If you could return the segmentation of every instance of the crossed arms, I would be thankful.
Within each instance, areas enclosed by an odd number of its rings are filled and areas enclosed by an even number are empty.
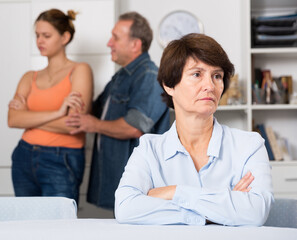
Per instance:
[[[22,128],[26,129],[33,128],[38,128],[40,129],[58,133],[63,133],[67,134],[75,128],[66,126],[65,122],[67,114],[73,112],[88,113],[90,109],[92,99],[93,81],[92,73],[90,67],[86,64],[78,64],[75,68],[71,76],[72,84],[72,91],[64,100],[59,110],[51,111],[30,111],[27,107],[27,98],[30,92],[34,72],[27,72],[22,78],[19,83],[15,94],[13,100],[10,101],[8,115],[8,126],[14,128]]]
[[[239,226],[251,225],[256,226],[262,225],[265,221],[268,215],[273,198],[272,191],[270,169],[264,144],[261,141],[257,150],[250,156],[246,162],[240,160],[236,168],[231,169],[229,165],[215,165],[211,166],[203,173],[205,177],[201,180],[203,184],[199,184],[199,178],[190,159],[181,154],[181,158],[173,158],[167,161],[162,160],[162,153],[158,154],[154,150],[150,152],[150,143],[144,144],[142,148],[136,148],[130,158],[124,172],[118,188],[116,192],[115,211],[116,219],[121,223],[144,224],[180,224],[203,225],[208,221],[224,225]],[[219,161],[220,164],[225,161]]]

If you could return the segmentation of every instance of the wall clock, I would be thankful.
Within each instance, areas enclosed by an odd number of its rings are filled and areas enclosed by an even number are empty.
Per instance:
[[[166,46],[170,41],[181,38],[183,36],[190,33],[203,33],[204,31],[202,22],[193,14],[187,11],[181,10],[177,10],[179,11],[175,11],[171,12],[164,17],[161,21],[159,25],[158,40],[162,47],[166,47]]]

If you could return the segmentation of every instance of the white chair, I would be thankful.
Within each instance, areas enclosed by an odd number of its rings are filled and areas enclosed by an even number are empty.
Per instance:
[[[273,204],[267,220],[264,226],[282,227],[293,228],[297,228],[297,199],[285,199],[277,198],[279,199],[275,199],[275,201]],[[297,240],[297,235],[296,238]]]
[[[64,197],[0,197],[0,221],[5,221],[28,220],[38,220],[61,219],[77,219],[77,207],[76,203],[73,199],[69,199]]]

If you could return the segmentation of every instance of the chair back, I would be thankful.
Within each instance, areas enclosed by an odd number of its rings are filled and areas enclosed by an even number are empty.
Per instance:
[[[77,219],[77,207],[76,203],[73,199],[69,199],[64,197],[0,197],[0,221],[6,221],[29,220],[38,220],[61,219]]]
[[[297,228],[297,199],[285,199],[277,198],[279,199],[275,199],[275,201],[272,205],[272,207],[267,220],[264,226],[282,227],[293,228]],[[296,238],[297,240],[297,235]]]

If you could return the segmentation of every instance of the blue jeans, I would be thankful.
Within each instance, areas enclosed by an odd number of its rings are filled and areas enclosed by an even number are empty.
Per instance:
[[[37,145],[32,145],[22,140],[20,140],[12,155],[12,177],[15,194],[17,196],[60,196],[75,199],[78,204],[79,192],[79,187],[82,181],[85,163],[84,148],[79,149],[60,147],[49,147]]]

